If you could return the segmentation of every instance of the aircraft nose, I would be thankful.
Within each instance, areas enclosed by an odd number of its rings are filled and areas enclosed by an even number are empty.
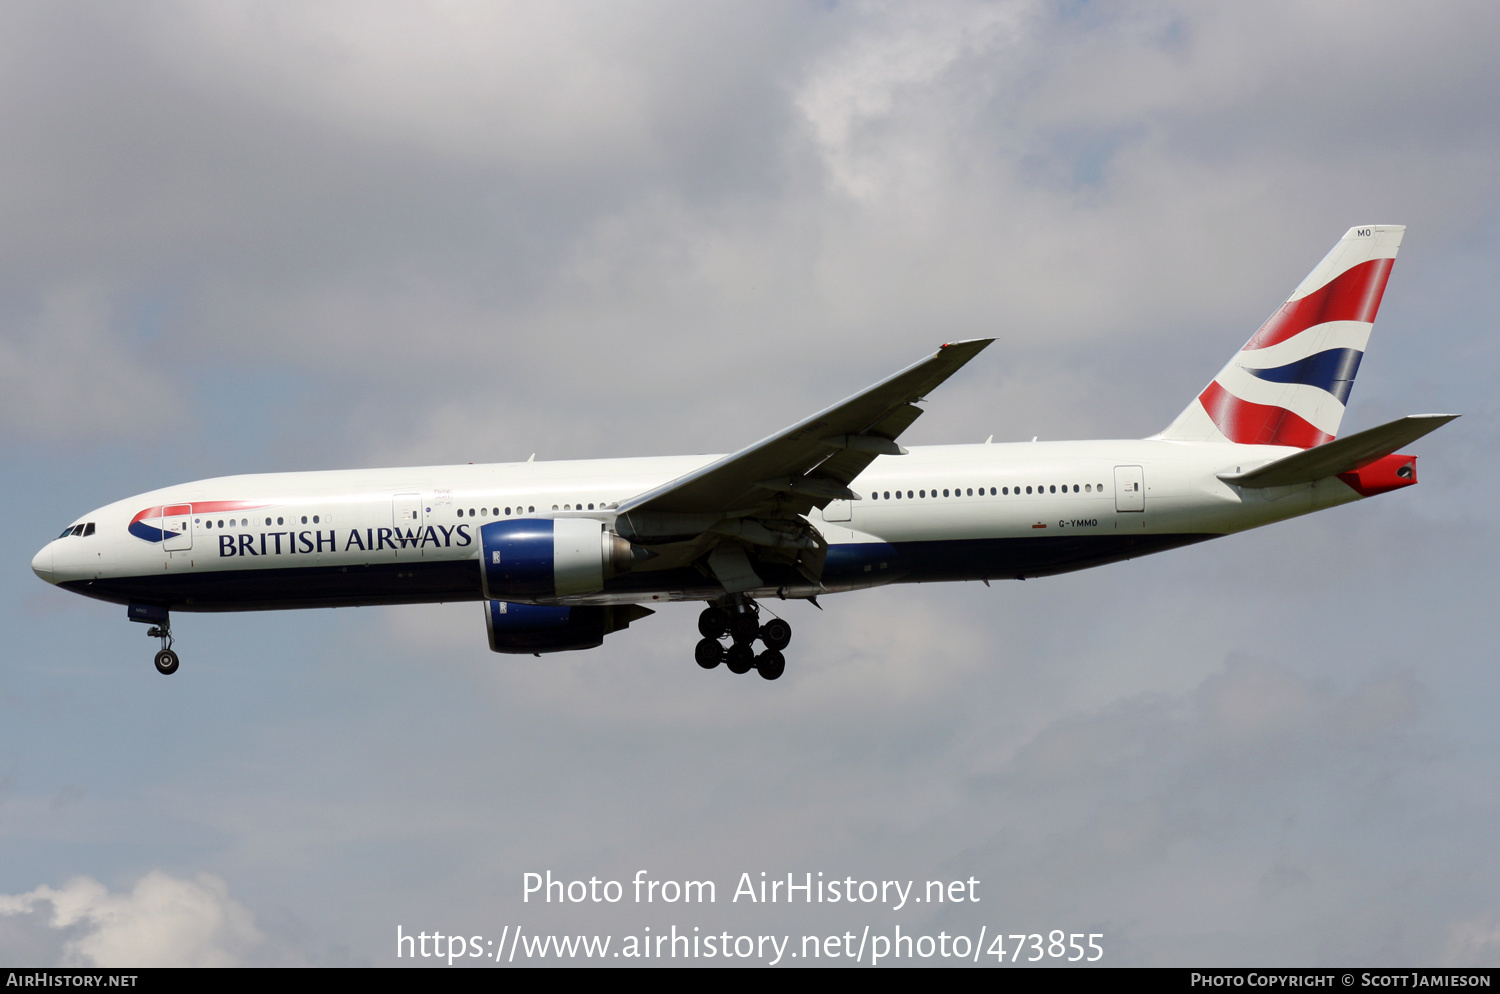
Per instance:
[[[38,552],[32,561],[31,566],[38,577],[50,583],[54,581],[53,545],[50,543]]]

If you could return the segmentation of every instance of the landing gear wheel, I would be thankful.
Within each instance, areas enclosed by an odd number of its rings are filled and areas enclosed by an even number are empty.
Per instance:
[[[748,645],[754,642],[760,636],[760,627],[756,613],[752,611],[745,611],[734,616],[730,625],[730,633],[736,643]]]
[[[750,671],[755,666],[755,655],[751,646],[744,643],[737,643],[728,648],[726,655],[727,668],[734,674],[741,675]]]
[[[695,659],[699,666],[705,669],[714,669],[724,660],[725,650],[715,638],[706,637],[697,643],[695,650]]]
[[[730,624],[729,614],[720,607],[710,606],[701,613],[698,623],[700,634],[706,639],[718,639],[728,632]]]
[[[773,618],[760,628],[760,637],[767,649],[779,651],[785,648],[789,644],[791,637],[791,627],[788,622],[778,618]]]
[[[153,626],[147,631],[148,638],[160,639],[160,651],[156,654],[154,662],[158,672],[164,675],[170,675],[176,672],[179,666],[179,659],[177,655],[172,649],[173,639],[167,615],[163,610],[158,616],[161,621],[160,625]]]
[[[782,653],[775,649],[769,649],[759,655],[756,661],[756,667],[760,675],[767,680],[776,680],[785,672],[785,659]]]

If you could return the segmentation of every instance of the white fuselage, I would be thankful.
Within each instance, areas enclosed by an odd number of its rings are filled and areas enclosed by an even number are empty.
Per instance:
[[[178,610],[225,610],[480,598],[477,529],[496,518],[587,518],[613,522],[613,506],[718,459],[708,455],[250,475],[216,478],[156,490],[99,508],[78,519],[92,534],[59,537],[39,552],[32,566],[44,579],[108,601],[155,603]],[[1359,494],[1335,478],[1277,489],[1240,489],[1218,480],[1217,474],[1240,472],[1296,451],[1285,447],[1142,440],[931,446],[877,459],[851,484],[860,501],[836,501],[809,517],[829,543],[830,576],[810,591],[849,589],[905,580],[1010,578],[1079,569],[1246,529],[1357,499]],[[699,582],[676,571],[654,575],[648,564],[594,596],[569,598],[571,603],[617,603],[706,598],[716,589],[710,574]],[[777,594],[772,585],[751,595]]]

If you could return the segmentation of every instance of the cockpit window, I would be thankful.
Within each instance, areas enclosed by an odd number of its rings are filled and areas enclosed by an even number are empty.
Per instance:
[[[90,522],[85,524],[83,534],[86,537],[95,534],[95,523]]]
[[[58,537],[59,539],[65,537],[69,537],[72,533],[74,529],[74,526],[69,526],[63,530],[63,531]]]

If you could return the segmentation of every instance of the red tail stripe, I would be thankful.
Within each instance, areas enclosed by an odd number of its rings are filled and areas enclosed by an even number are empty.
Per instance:
[[[1254,404],[1235,397],[1214,380],[1200,395],[1199,400],[1214,423],[1230,441],[1240,444],[1288,445],[1306,449],[1332,440],[1334,436],[1324,432],[1296,414],[1281,407]]]
[[[1245,350],[1265,348],[1280,343],[1313,326],[1332,321],[1374,322],[1394,259],[1384,258],[1371,260],[1350,268],[1321,288],[1302,298],[1288,302],[1269,318],[1246,345]]]

